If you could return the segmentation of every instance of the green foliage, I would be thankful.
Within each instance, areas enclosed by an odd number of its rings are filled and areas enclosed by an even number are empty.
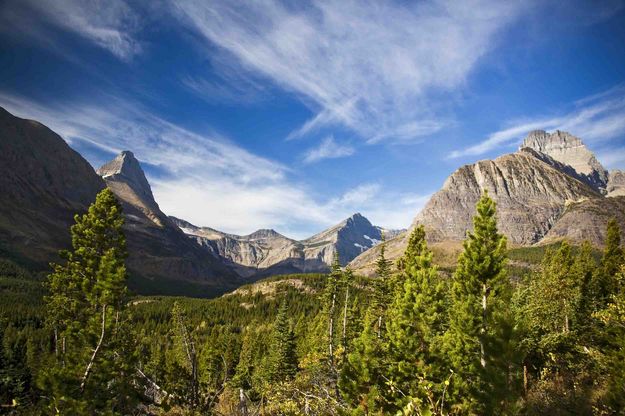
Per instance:
[[[270,371],[269,381],[274,382],[286,381],[291,379],[296,375],[298,363],[296,353],[295,335],[290,325],[287,315],[288,311],[286,303],[283,303],[278,312],[275,323],[269,358],[270,360]]]
[[[122,231],[123,219],[120,205],[110,190],[106,189],[100,192],[86,214],[75,217],[76,224],[71,227],[72,243],[73,250],[60,253],[65,260],[64,264],[55,264],[47,282],[49,293],[45,300],[47,326],[54,334],[54,356],[48,369],[40,374],[41,387],[50,394],[50,405],[52,409],[69,412],[93,412],[108,411],[121,412],[134,406],[135,400],[131,386],[133,369],[131,363],[133,356],[124,327],[124,307],[126,300],[126,269],[124,263],[126,255],[125,238]]]
[[[408,248],[403,258],[401,270],[403,287],[399,288],[388,312],[387,332],[388,344],[386,378],[393,383],[393,388],[387,398],[391,405],[391,409],[396,410],[403,408],[408,402],[406,392],[417,397],[421,382],[420,377],[426,377],[431,380],[443,381],[449,373],[441,359],[441,339],[446,321],[445,286],[432,262],[432,253],[427,247],[423,226],[419,226],[413,232],[410,238]]]
[[[449,328],[445,336],[446,361],[458,376],[452,385],[451,396],[454,408],[463,413],[476,414],[494,413],[506,395],[507,363],[498,360],[510,341],[509,332],[505,332],[508,306],[511,292],[505,271],[506,249],[506,238],[497,231],[495,203],[484,193],[477,205],[477,213],[473,221],[474,229],[468,236],[464,243],[452,284]]]

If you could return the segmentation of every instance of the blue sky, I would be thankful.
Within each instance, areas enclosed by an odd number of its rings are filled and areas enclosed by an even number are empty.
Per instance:
[[[420,208],[458,166],[513,151],[531,129],[562,129],[581,137],[607,168],[625,168],[625,3],[621,1],[418,1],[236,1],[175,0],[150,2],[67,0],[6,0],[0,4],[0,105],[17,115],[45,122],[96,167],[122,150],[131,149],[144,165],[158,203],[166,213],[225,231],[244,234],[259,228],[273,228],[291,237],[304,238],[359,211],[377,225],[407,228]]]

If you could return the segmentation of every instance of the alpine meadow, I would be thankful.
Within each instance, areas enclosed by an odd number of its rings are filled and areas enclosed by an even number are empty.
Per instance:
[[[449,416],[625,415],[625,17],[625,1],[363,0],[330,1],[72,0],[8,0],[0,3],[0,415]]]

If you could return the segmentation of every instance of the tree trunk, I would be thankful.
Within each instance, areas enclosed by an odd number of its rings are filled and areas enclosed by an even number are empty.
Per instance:
[[[349,296],[349,287],[346,288],[345,301],[343,313],[343,319],[342,338],[342,342],[345,352],[347,349],[347,335],[346,331],[347,321],[347,315]]]
[[[330,311],[329,330],[329,351],[331,368],[334,370],[334,314],[336,297],[336,293],[333,293]]]
[[[484,369],[486,366],[486,362],[484,346],[484,340],[483,338],[486,334],[486,326],[487,304],[487,288],[486,284],[483,284],[483,288],[482,305],[483,313],[482,330],[481,328],[482,336],[480,339],[480,359],[481,365]]]
[[[58,330],[55,326],[54,331],[54,345],[55,355],[57,358],[59,353],[58,346]]]
[[[528,375],[527,364],[524,364],[523,367],[523,385],[524,393],[525,397],[527,395],[528,385]]]
[[[244,388],[239,388],[239,410],[241,415],[246,416],[248,415],[247,400],[245,393],[243,389]]]
[[[107,306],[105,303],[102,307],[102,313],[101,334],[99,340],[94,350],[90,360],[83,375],[82,380],[80,386],[80,391],[83,392],[86,382],[89,376],[94,362],[102,344],[105,336],[106,318],[106,310]]]
[[[382,318],[381,314],[378,318],[377,329],[377,338],[380,339],[381,337]]]

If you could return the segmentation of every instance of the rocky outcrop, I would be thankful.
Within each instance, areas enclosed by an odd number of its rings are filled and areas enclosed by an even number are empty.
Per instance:
[[[625,196],[625,172],[618,170],[614,170],[609,173],[609,178],[607,186],[607,196],[611,197],[616,196]]]
[[[97,193],[106,186],[86,160],[68,146],[64,140],[50,129],[36,121],[21,119],[0,108],[0,195],[0,254],[34,264],[37,268],[48,269],[47,263],[57,259],[58,250],[70,247],[69,228],[76,213],[83,213],[95,199]]]
[[[564,239],[579,243],[586,240],[600,246],[605,240],[608,219],[615,217],[621,226],[621,231],[622,237],[625,241],[625,196],[617,196],[600,199],[596,198],[574,203],[568,204],[563,214],[555,224],[549,231],[543,240],[541,240],[541,244],[546,244]]]
[[[204,286],[203,293],[222,292],[238,286],[243,282],[235,272],[217,258],[209,254],[191,241],[187,237],[172,220],[161,211],[153,196],[151,189],[139,162],[130,151],[124,151],[115,158],[98,169],[107,186],[114,192],[122,204],[126,220],[125,227],[127,236],[129,255],[127,262],[130,268],[136,271],[145,279],[157,282],[167,282],[171,288],[177,280]]]
[[[415,219],[413,225],[421,224],[425,226],[431,241],[462,240],[471,228],[476,204],[484,190],[497,202],[497,212],[499,228],[509,239],[510,243],[526,245],[536,243],[542,239],[564,211],[566,204],[600,196],[596,191],[572,177],[565,174],[527,152],[521,151],[516,153],[502,156],[492,161],[481,161],[475,164],[461,167],[448,178],[440,191],[436,192]]]
[[[572,168],[580,179],[595,189],[604,192],[608,181],[608,173],[594,155],[583,143],[580,139],[566,132],[563,132],[558,130],[550,134],[542,130],[536,130],[529,133],[520,148],[530,148],[559,162]]]
[[[330,228],[305,240],[299,241],[288,238],[272,230],[259,230],[249,235],[241,236],[224,233],[208,227],[198,227],[180,219],[171,218],[187,235],[214,256],[225,259],[227,263],[234,267],[240,275],[248,277],[282,273],[326,272],[332,263],[335,252],[339,252],[339,261],[344,265],[358,255],[380,242],[383,230],[379,227],[373,226],[363,215],[355,214],[353,216]],[[387,231],[386,234],[394,235],[396,231]]]

